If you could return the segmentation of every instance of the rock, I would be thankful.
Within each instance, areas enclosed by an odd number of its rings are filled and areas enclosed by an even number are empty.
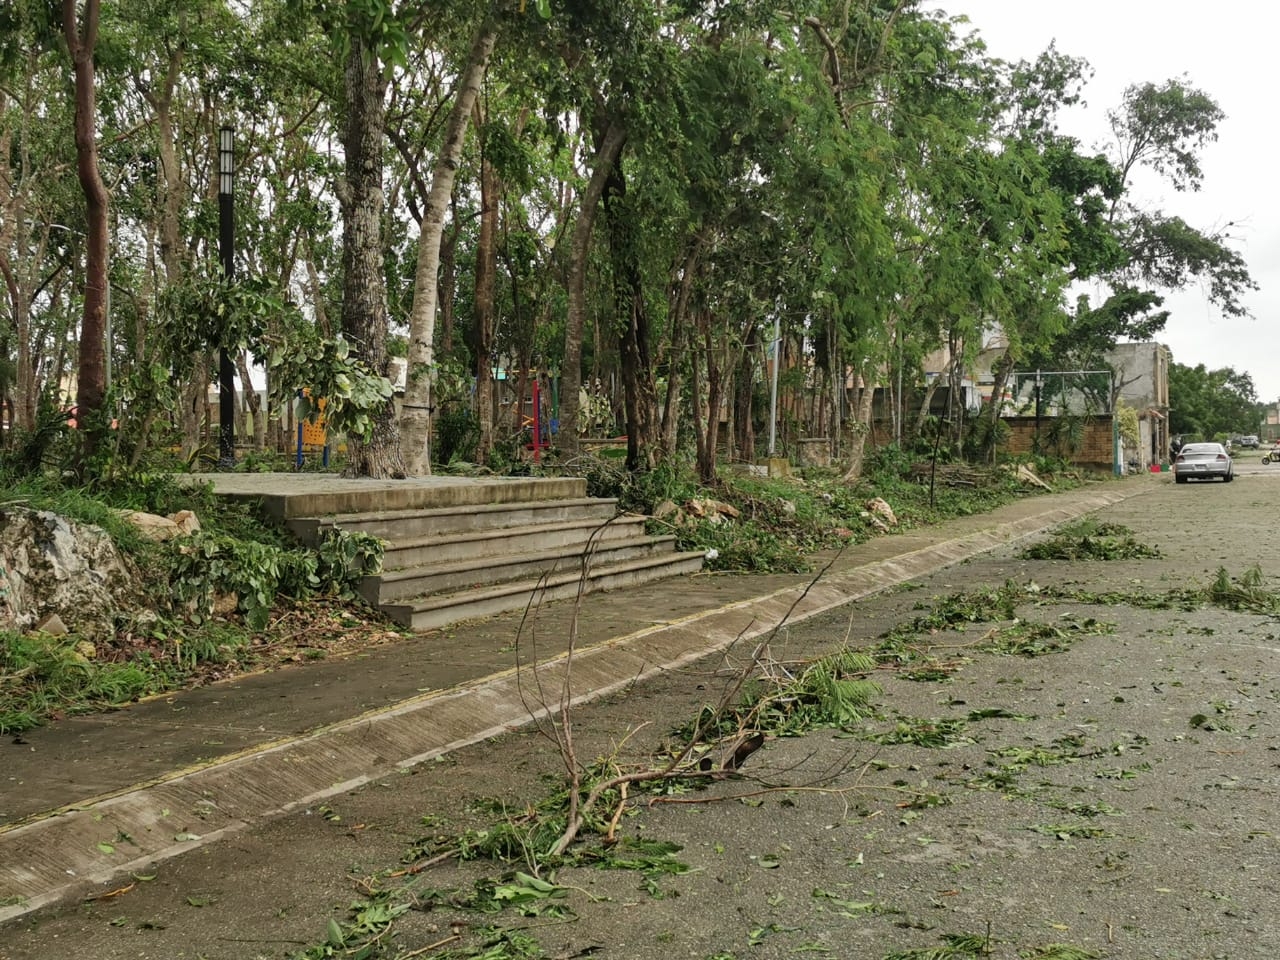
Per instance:
[[[164,517],[139,511],[121,510],[119,514],[123,520],[135,527],[142,536],[152,541],[161,542],[198,532],[200,528],[199,520],[192,511],[184,510]]]
[[[185,535],[191,535],[200,531],[201,526],[197,516],[193,511],[187,510],[183,510],[172,514],[167,515],[167,519],[171,520]]]
[[[33,632],[46,634],[52,636],[65,636],[70,632],[57,612],[50,612],[41,617],[34,626]]]
[[[865,506],[868,511],[883,524],[887,527],[891,527],[896,526],[898,522],[893,510],[887,502],[881,498],[877,497],[866,502]]]
[[[222,593],[214,595],[211,614],[216,617],[226,617],[231,615],[238,609],[239,603],[239,597],[235,592],[222,594]]]
[[[658,504],[654,509],[652,516],[656,519],[663,519],[674,513],[677,513],[679,509],[675,503],[669,499],[667,499]]]
[[[66,631],[92,639],[113,635],[115,616],[123,598],[137,593],[141,578],[131,562],[119,552],[103,529],[70,521],[51,512],[16,506],[0,508],[0,628],[27,632],[50,614],[57,614]]]

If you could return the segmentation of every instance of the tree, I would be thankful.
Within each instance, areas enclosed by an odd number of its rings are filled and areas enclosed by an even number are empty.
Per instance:
[[[497,24],[491,13],[479,25],[467,59],[460,76],[444,140],[435,164],[430,191],[421,224],[409,337],[408,370],[401,425],[404,442],[406,470],[411,476],[425,476],[431,473],[428,444],[431,416],[431,389],[441,241],[446,213],[468,126],[497,35]]]
[[[1192,367],[1174,362],[1169,366],[1169,394],[1170,400],[1169,433],[1207,440],[1226,437],[1240,433],[1255,433],[1259,430],[1258,399],[1250,374],[1237,372],[1233,367],[1209,370],[1202,363]]]
[[[106,308],[109,258],[108,245],[108,197],[98,164],[95,56],[100,20],[100,0],[84,0],[82,12],[75,0],[62,0],[62,24],[74,75],[74,128],[78,179],[85,198],[86,220],[85,275],[77,373],[77,419],[82,440],[81,467],[95,454],[107,425],[102,415],[106,390],[105,359]]]
[[[1210,301],[1231,316],[1248,315],[1242,296],[1256,287],[1241,256],[1230,248],[1230,226],[1205,232],[1158,211],[1141,210],[1120,195],[1113,198],[1110,215],[1127,258],[1112,274],[1116,280],[1147,284],[1163,290],[1180,290],[1197,279],[1206,285]],[[1177,191],[1199,190],[1203,179],[1198,152],[1217,139],[1216,127],[1225,114],[1211,97],[1177,78],[1160,85],[1149,83],[1128,87],[1119,108],[1107,113],[1115,140],[1115,165],[1120,172],[1122,188],[1127,188],[1136,169],[1145,165],[1168,180]]]
[[[371,0],[366,4],[348,3],[346,14],[350,25],[344,67],[344,116],[343,121],[344,175],[337,190],[343,216],[343,277],[342,327],[358,358],[377,374],[385,377],[389,368],[387,349],[388,327],[383,248],[385,108],[384,102],[391,64],[402,61],[407,40],[404,29],[381,0]],[[394,406],[389,396],[373,421],[370,435],[349,437],[349,473],[373,478],[402,477],[406,474]]]

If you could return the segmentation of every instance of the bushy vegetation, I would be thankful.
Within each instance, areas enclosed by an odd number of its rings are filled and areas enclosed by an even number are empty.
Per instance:
[[[920,460],[896,447],[886,447],[870,457],[863,477],[850,483],[836,470],[809,470],[798,476],[771,478],[749,473],[726,472],[713,486],[700,485],[690,471],[666,464],[644,474],[628,474],[619,463],[602,458],[581,458],[572,466],[587,479],[589,495],[618,498],[620,508],[653,516],[652,532],[675,534],[680,550],[715,551],[708,558],[709,569],[746,572],[808,572],[824,552],[880,535],[883,523],[867,505],[878,497],[892,508],[896,529],[912,529],[953,518],[984,512],[1028,494],[1028,489],[1008,467],[982,468],[965,467],[965,479],[957,483],[942,466],[932,486],[915,468]],[[1059,462],[1042,458],[1035,467],[1061,490],[1081,482]],[[689,504],[709,504],[702,516]],[[664,502],[676,509],[663,510]]]
[[[216,497],[207,485],[181,483],[170,473],[144,473],[83,489],[44,475],[7,479],[0,502],[53,512],[75,522],[102,527],[137,568],[146,610],[125,612],[112,640],[94,642],[76,635],[0,633],[0,732],[22,731],[51,716],[114,705],[181,686],[198,677],[209,679],[250,666],[255,647],[266,646],[272,614],[311,600],[343,605],[356,601],[355,581],[381,561],[381,543],[372,537],[344,532],[334,533],[315,550],[305,549],[280,528],[262,522],[250,505]],[[180,510],[193,510],[202,525],[198,533],[161,543],[148,540],[120,516],[123,510],[170,515]]]

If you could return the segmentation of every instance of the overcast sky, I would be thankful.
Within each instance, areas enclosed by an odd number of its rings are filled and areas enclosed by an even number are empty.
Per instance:
[[[1059,52],[1086,59],[1095,71],[1084,92],[1087,105],[1064,115],[1059,129],[1090,147],[1106,145],[1111,137],[1105,114],[1119,103],[1125,87],[1181,77],[1213,98],[1227,115],[1218,128],[1219,139],[1202,153],[1203,187],[1199,193],[1180,193],[1150,176],[1139,181],[1134,196],[1141,203],[1179,216],[1203,232],[1234,222],[1235,249],[1244,257],[1259,288],[1245,299],[1253,318],[1228,318],[1210,304],[1198,287],[1165,297],[1171,317],[1159,340],[1169,346],[1177,363],[1249,372],[1262,402],[1280,403],[1280,331],[1275,322],[1280,302],[1280,167],[1276,132],[1280,119],[1273,76],[1277,55],[1266,4],[1253,9],[1259,16],[1240,16],[1241,6],[1170,0],[930,0],[927,6],[970,18],[971,26],[985,41],[990,55],[1011,61],[1033,58],[1055,40]]]

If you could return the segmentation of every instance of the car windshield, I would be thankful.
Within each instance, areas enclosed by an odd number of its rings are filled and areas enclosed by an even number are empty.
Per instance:
[[[1221,454],[1225,454],[1225,450],[1220,444],[1212,443],[1196,443],[1184,446],[1181,452],[1184,457],[1194,456],[1205,457],[1213,457]]]

